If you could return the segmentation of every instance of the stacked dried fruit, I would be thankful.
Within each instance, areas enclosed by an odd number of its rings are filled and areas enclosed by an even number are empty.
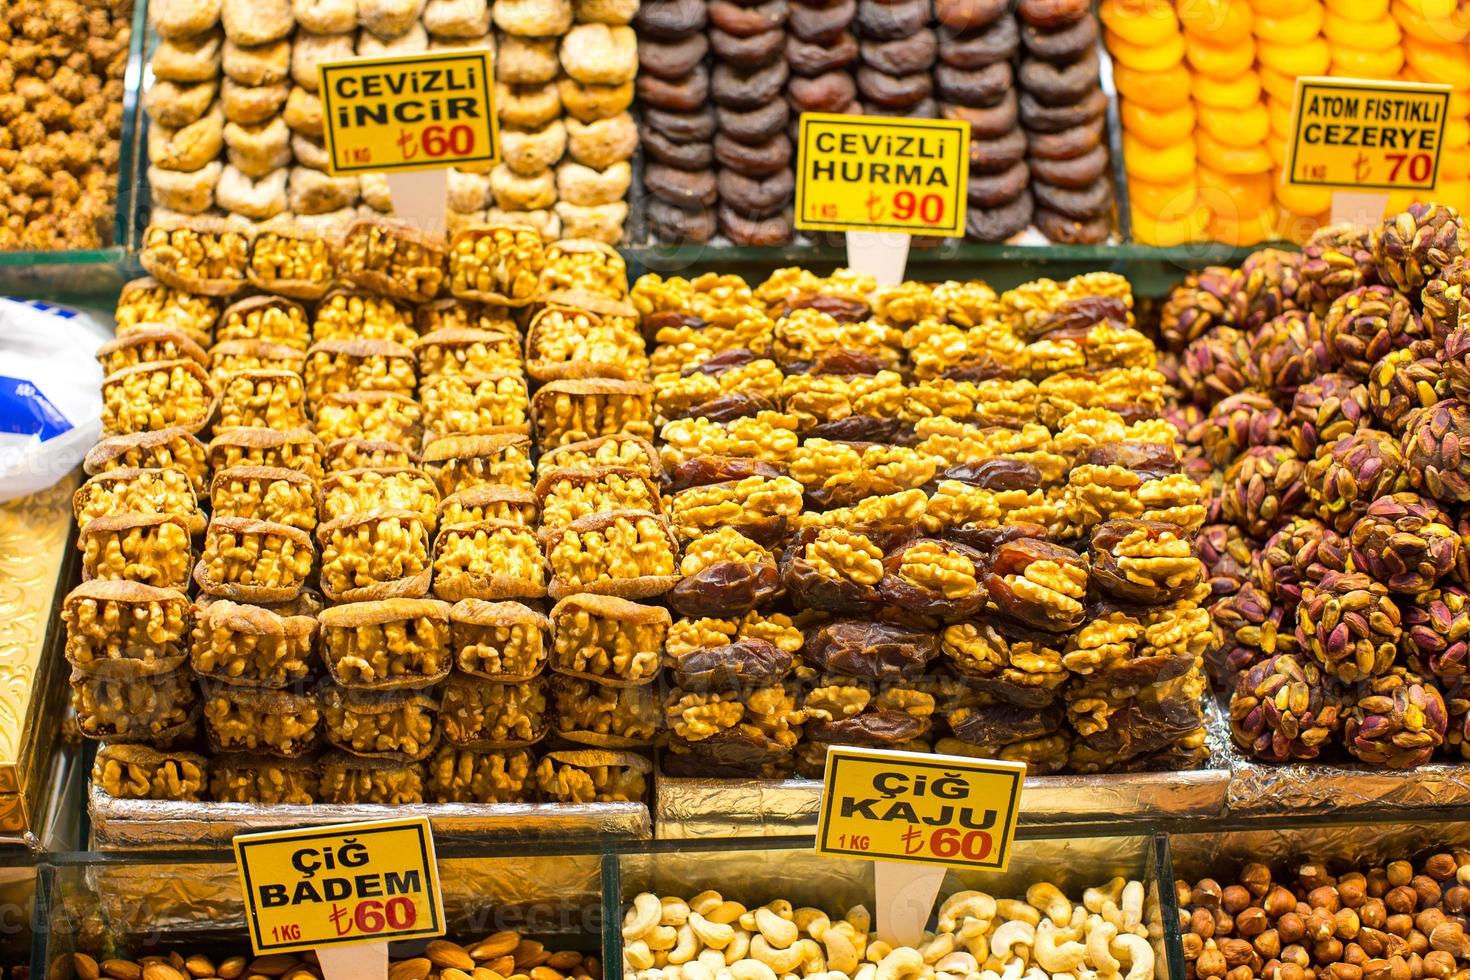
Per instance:
[[[642,799],[648,761],[601,752],[531,752],[554,727],[575,743],[589,709],[574,697],[556,719],[545,671],[553,647],[585,654],[570,617],[549,619],[536,603],[557,589],[537,535],[538,496],[533,492],[532,418],[547,447],[626,418],[625,382],[588,379],[605,362],[639,375],[646,361],[621,258],[602,242],[567,240],[548,245],[524,227],[470,226],[446,242],[390,223],[355,223],[336,249],[313,237],[274,232],[253,241],[211,225],[153,227],[142,260],[156,278],[129,284],[119,305],[119,339],[102,349],[107,437],[87,459],[92,478],[76,496],[87,580],[65,604],[75,705],[85,734],[103,739],[94,779],[113,796],[272,803],[588,801]],[[263,292],[220,309],[248,280]],[[527,373],[543,387],[531,397]]]
[[[1382,978],[1456,975],[1470,953],[1462,919],[1470,894],[1463,881],[1470,875],[1470,851],[1436,852],[1416,861],[1400,859],[1373,866],[1359,864],[1335,874],[1322,864],[1306,861],[1279,878],[1263,863],[1247,863],[1232,875],[1175,883],[1186,976],[1192,980],[1297,976]]]
[[[1180,470],[1176,429],[1159,419],[1162,383],[1152,344],[1133,328],[1129,284],[1110,273],[1031,283],[1000,296],[981,283],[906,284],[885,288],[846,270],[825,278],[787,268],[753,289],[735,276],[639,280],[632,291],[653,350],[654,406],[673,528],[684,549],[666,649],[673,671],[665,704],[671,773],[816,774],[831,743],[895,746],[1024,759],[1038,772],[1187,767],[1204,759],[1201,656],[1210,638],[1203,567],[1193,554],[1192,537],[1206,517],[1202,490]]]
[[[1181,354],[1177,378],[1192,422],[1189,437],[1202,472],[1212,471],[1219,496],[1200,544],[1218,598],[1212,608],[1221,637],[1218,681],[1233,689],[1231,713],[1235,742],[1249,754],[1266,761],[1312,759],[1336,744],[1361,761],[1403,769],[1428,762],[1443,745],[1459,756],[1470,700],[1464,694],[1467,567],[1462,507],[1470,497],[1470,462],[1460,448],[1470,420],[1462,395],[1465,312],[1460,303],[1470,231],[1452,207],[1418,204],[1373,229],[1341,225],[1316,233],[1300,255],[1268,249],[1252,254],[1239,269],[1207,268],[1177,289],[1162,313],[1164,341]]]
[[[1017,5],[963,0],[879,0],[782,2],[649,0],[639,14],[641,136],[645,154],[646,232],[654,240],[673,244],[706,242],[718,234],[739,245],[782,245],[794,235],[793,212],[796,118],[806,112],[955,119],[971,125],[967,238],[990,242],[1005,241],[1033,226],[1053,241],[1102,241],[1112,232],[1112,193],[1106,144],[1101,140],[1105,108],[1094,47],[1099,33],[1097,18],[1084,0],[1025,0]]]

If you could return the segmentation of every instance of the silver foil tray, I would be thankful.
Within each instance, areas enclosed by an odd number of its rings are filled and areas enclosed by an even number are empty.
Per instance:
[[[428,816],[439,843],[458,841],[528,841],[587,839],[647,839],[651,837],[650,809],[642,803],[536,804],[282,805],[117,799],[91,785],[89,795],[93,847],[99,850],[206,848],[228,848],[235,834],[257,830],[380,819]]]

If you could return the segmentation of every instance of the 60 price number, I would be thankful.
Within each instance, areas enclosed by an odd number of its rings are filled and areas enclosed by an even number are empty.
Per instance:
[[[338,936],[342,936],[352,932],[368,935],[378,934],[388,928],[401,931],[413,928],[417,918],[417,909],[411,898],[400,896],[385,901],[367,899],[359,901],[354,908],[333,904],[330,917]]]

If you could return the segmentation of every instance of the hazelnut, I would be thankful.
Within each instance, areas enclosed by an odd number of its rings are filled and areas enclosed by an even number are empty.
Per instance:
[[[1233,915],[1237,915],[1251,904],[1251,894],[1244,886],[1236,884],[1228,886],[1223,890],[1222,897],[1223,909]]]
[[[1278,885],[1272,888],[1265,898],[1263,908],[1267,915],[1274,919],[1296,910],[1297,901],[1294,895],[1286,889]]]
[[[1454,854],[1441,852],[1430,856],[1425,860],[1422,873],[1440,882],[1446,881],[1454,877],[1459,865]]]
[[[1356,873],[1340,877],[1337,887],[1337,893],[1342,905],[1349,908],[1359,908],[1367,897],[1367,883],[1364,876]]]
[[[1334,918],[1333,913],[1323,908],[1315,908],[1306,919],[1306,930],[1307,937],[1315,941],[1325,940],[1334,933]]]
[[[1428,936],[1413,929],[1406,939],[1411,954],[1421,955],[1429,951],[1430,947]],[[1411,958],[1411,969],[1413,966],[1413,962]]]
[[[1193,904],[1193,892],[1188,882],[1182,879],[1175,880],[1176,898],[1178,906],[1182,908],[1189,906]]]
[[[1279,958],[1283,964],[1295,964],[1304,969],[1311,965],[1311,959],[1306,949],[1300,945],[1294,944],[1284,947]]]
[[[1208,940],[1214,936],[1215,930],[1215,917],[1208,909],[1198,908],[1192,913],[1188,931],[1198,935],[1203,939]]]
[[[1310,891],[1307,897],[1307,903],[1315,909],[1321,909],[1335,913],[1341,906],[1340,898],[1335,887],[1329,886],[1320,886]]]
[[[1380,929],[1364,927],[1358,937],[1358,941],[1367,956],[1374,958],[1380,958],[1384,956],[1388,946],[1387,937]]]
[[[1303,967],[1296,963],[1283,963],[1276,968],[1274,974],[1267,973],[1268,980],[1307,980],[1307,973]]]
[[[1387,914],[1386,908],[1381,898],[1370,898],[1364,902],[1358,911],[1361,922],[1366,927],[1377,929],[1383,929]]]
[[[1293,910],[1281,916],[1276,923],[1276,928],[1279,933],[1281,942],[1291,944],[1300,941],[1305,935],[1306,929],[1304,920]]]
[[[1458,867],[1463,867],[1470,864],[1470,850],[1462,849],[1455,849],[1452,853]]]
[[[1253,943],[1253,947],[1263,958],[1270,959],[1277,957],[1281,949],[1281,941],[1277,929],[1268,929],[1255,936]]]
[[[1415,890],[1407,885],[1401,885],[1393,888],[1385,897],[1385,904],[1392,913],[1412,913],[1417,907],[1419,896]]]
[[[1414,874],[1412,866],[1409,861],[1399,860],[1390,863],[1385,870],[1390,886],[1395,887],[1407,885],[1412,879]]]
[[[1447,951],[1432,950],[1423,956],[1423,970],[1424,976],[1434,978],[1434,980],[1444,980],[1455,971],[1456,964],[1455,957]]]
[[[1470,889],[1463,885],[1456,884],[1444,891],[1442,898],[1442,904],[1445,910],[1452,914],[1458,914],[1470,907]]]
[[[1257,899],[1262,898],[1269,890],[1272,882],[1270,869],[1266,865],[1254,862],[1244,866],[1239,874],[1240,883],[1250,891],[1251,895]]]
[[[1330,980],[1362,980],[1362,971],[1359,966],[1343,962],[1336,962],[1329,965],[1324,972],[1319,973],[1319,977],[1324,977]]]
[[[1358,943],[1354,942],[1346,943],[1343,954],[1343,961],[1356,965],[1361,966],[1369,960],[1369,957]]]
[[[1181,942],[1184,958],[1191,962],[1197,959],[1204,947],[1204,940],[1197,934],[1186,930],[1181,936]]]
[[[1342,958],[1343,946],[1341,942],[1333,937],[1314,942],[1312,949],[1313,959],[1319,963],[1329,963],[1338,961]]]
[[[1441,899],[1442,891],[1438,882],[1433,878],[1427,875],[1418,875],[1411,880],[1410,887],[1417,893],[1420,905],[1426,907],[1437,905]]]
[[[1353,909],[1345,908],[1337,911],[1334,915],[1334,935],[1343,940],[1351,940],[1356,938],[1361,928],[1361,923],[1358,915]]]
[[[1254,980],[1255,974],[1250,965],[1243,965],[1232,968],[1227,972],[1225,980]]]
[[[1195,963],[1195,972],[1198,977],[1224,977],[1228,969],[1224,956],[1213,941],[1208,941]]]
[[[1375,868],[1367,872],[1368,891],[1369,897],[1381,898],[1386,894],[1390,887],[1385,869]]]
[[[1298,880],[1303,887],[1314,889],[1324,885],[1330,885],[1334,883],[1334,879],[1328,873],[1324,865],[1309,862],[1301,865],[1298,870]]]
[[[1212,878],[1205,878],[1197,882],[1194,888],[1194,904],[1204,908],[1213,909],[1220,907],[1222,896],[1221,886]]]
[[[1413,928],[1413,919],[1411,915],[1404,913],[1396,913],[1388,916],[1384,926],[1387,932],[1399,937],[1407,937]]]
[[[1214,911],[1215,925],[1214,927],[1216,935],[1229,935],[1233,933],[1234,929],[1234,917],[1222,909]]]
[[[1244,909],[1235,917],[1235,934],[1248,939],[1259,935],[1266,931],[1269,925],[1269,921],[1264,911],[1258,907],[1251,906]]]
[[[1256,954],[1254,949],[1249,942],[1239,939],[1223,939],[1218,942],[1218,947],[1225,960],[1228,968],[1233,968],[1253,962]]]
[[[1449,919],[1444,911],[1437,907],[1423,909],[1414,918],[1414,928],[1426,934],[1431,934],[1437,926],[1445,923]]]

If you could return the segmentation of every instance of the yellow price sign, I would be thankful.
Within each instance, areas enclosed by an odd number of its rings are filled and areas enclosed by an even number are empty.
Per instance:
[[[1303,76],[1297,79],[1292,116],[1288,164],[1283,177],[1288,184],[1358,191],[1412,189],[1428,190],[1435,188],[1451,90],[1449,85]]]
[[[427,170],[474,163],[496,163],[499,159],[499,137],[493,98],[493,70],[490,50],[478,50],[330,61],[319,65],[319,84],[329,172],[337,176],[362,172]]]
[[[915,120],[805,112],[800,117],[795,225],[800,230],[872,232],[892,231],[935,236],[958,236],[964,234],[969,166],[970,124],[959,120]]]
[[[258,954],[444,935],[445,929],[432,833],[427,818],[364,822],[235,836],[234,847],[249,922],[252,947]]]
[[[833,746],[828,753],[816,846],[817,853],[874,860],[968,867],[1002,872],[1007,867],[1026,769],[1025,763],[840,746]]]

